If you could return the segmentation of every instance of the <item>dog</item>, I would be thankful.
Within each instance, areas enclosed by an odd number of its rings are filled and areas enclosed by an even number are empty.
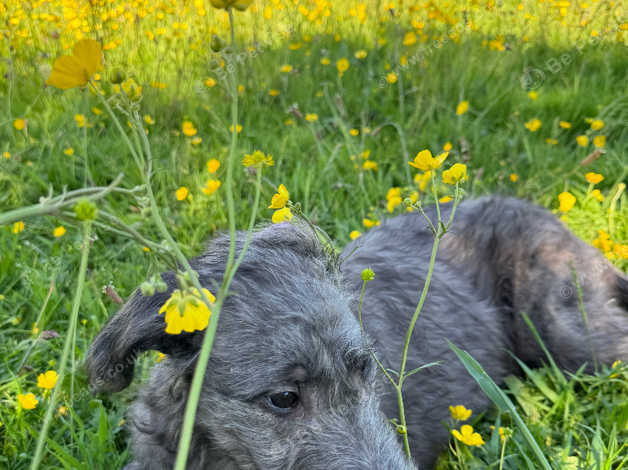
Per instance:
[[[447,340],[470,353],[497,383],[520,371],[513,355],[531,366],[539,366],[547,357],[520,314],[526,312],[555,361],[567,371],[628,358],[628,278],[614,267],[597,250],[577,238],[547,210],[518,199],[490,196],[461,202],[449,231],[442,238],[428,294],[411,340],[408,358],[409,369],[440,360],[407,379],[404,385],[407,431],[414,461],[407,460],[390,418],[398,416],[396,395],[371,356],[373,352],[387,368],[399,369],[405,335],[426,277],[434,237],[427,223],[416,211],[390,219],[348,244],[337,263],[327,255],[310,227],[287,223],[268,226],[256,231],[225,301],[200,398],[187,468],[227,470],[317,469],[431,469],[448,442],[448,406],[462,404],[478,413],[488,408],[489,402],[448,346]],[[156,313],[177,286],[173,273],[163,275],[169,291],[146,297],[137,291],[101,331],[88,350],[86,363],[92,389],[99,392],[119,392],[133,380],[134,360],[141,351],[158,350],[168,356],[152,369],[151,378],[129,411],[133,458],[127,469],[171,470],[176,454],[186,401],[203,332],[166,335],[164,319]],[[221,283],[230,239],[223,235],[212,241],[206,253],[190,261],[202,284],[214,292]],[[367,284],[362,311],[364,330],[356,318],[364,268],[372,268],[376,278]],[[426,208],[426,216],[436,224],[435,208]],[[237,250],[241,251],[246,234],[237,236]],[[441,205],[444,221],[452,210]]]

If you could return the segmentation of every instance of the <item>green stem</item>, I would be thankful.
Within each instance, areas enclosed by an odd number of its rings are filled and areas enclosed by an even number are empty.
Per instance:
[[[67,366],[67,360],[70,353],[70,347],[75,336],[79,309],[84,288],[90,244],[90,236],[91,222],[86,220],[83,224],[83,238],[81,252],[81,259],[77,287],[73,303],[68,331],[64,342],[64,346],[60,362],[58,378],[49,401],[45,416],[43,425],[38,437],[35,455],[31,463],[30,469],[34,470],[38,469],[44,454],[44,447],[47,435],[58,398],[61,387],[62,388]]]
[[[109,186],[105,187],[84,188],[66,193],[35,205],[20,208],[0,214],[0,226],[31,217],[45,215],[55,213],[66,207],[73,206],[81,199],[95,200],[103,197],[114,190],[124,177],[121,173]]]
[[[235,271],[233,267],[236,245],[235,206],[233,192],[233,172],[237,143],[238,99],[236,79],[232,76],[232,103],[231,107],[232,121],[232,132],[230,149],[227,163],[226,190],[227,205],[230,240],[229,252],[223,281],[214,310],[209,323],[198,358],[188,397],[174,470],[185,470],[191,442],[197,408],[203,381],[210,356],[222,306]],[[233,14],[230,7],[229,11],[232,45],[232,54],[234,53],[235,41]],[[261,168],[258,177],[256,200],[258,200],[261,187]],[[253,208],[252,225],[256,214],[257,205]],[[239,262],[244,255],[244,250],[241,251]],[[246,240],[250,242],[250,230]],[[194,275],[193,281],[198,282]],[[202,290],[197,287],[203,296]]]
[[[365,329],[363,324],[362,313],[362,307],[365,293],[366,285],[368,281],[363,281],[359,300],[358,311],[358,318],[361,330],[364,335]],[[369,352],[372,357],[375,361],[378,366],[387,378],[396,389],[397,383],[392,377],[386,368],[377,357],[374,352],[370,347]]]

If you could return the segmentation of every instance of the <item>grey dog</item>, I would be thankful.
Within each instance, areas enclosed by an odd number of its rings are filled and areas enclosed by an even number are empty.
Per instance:
[[[370,355],[372,350],[388,368],[398,368],[405,334],[425,279],[433,238],[425,219],[415,212],[392,218],[349,244],[342,254],[340,266],[330,260],[309,228],[289,223],[270,226],[257,231],[232,284],[231,293],[225,302],[201,395],[188,465],[189,469],[243,470],[300,469],[391,469],[432,468],[439,453],[446,447],[448,406],[461,404],[479,413],[490,404],[447,345],[447,339],[476,358],[497,383],[520,371],[510,353],[532,366],[541,364],[545,356],[520,315],[527,312],[557,364],[568,370],[628,358],[628,280],[595,249],[576,238],[549,211],[514,198],[487,197],[463,202],[439,249],[432,284],[410,346],[409,367],[441,360],[441,365],[427,368],[409,378],[404,387],[409,439],[415,462],[406,460],[395,431],[388,419],[397,415],[397,402]],[[93,389],[103,392],[120,391],[132,382],[135,357],[144,350],[159,350],[168,357],[153,368],[151,378],[129,413],[134,459],[128,469],[172,469],[191,378],[203,334],[168,335],[158,309],[169,296],[169,292],[146,297],[137,292],[101,331],[88,352],[87,365]],[[222,279],[230,240],[224,235],[212,241],[206,253],[191,262],[203,285],[214,291]],[[373,269],[376,278],[367,285],[363,311],[366,335],[355,318],[363,268]],[[173,274],[163,274],[170,291],[177,286]],[[432,220],[437,219],[433,208],[425,211]],[[237,248],[242,248],[244,234],[238,235]],[[587,309],[586,322],[580,307]]]

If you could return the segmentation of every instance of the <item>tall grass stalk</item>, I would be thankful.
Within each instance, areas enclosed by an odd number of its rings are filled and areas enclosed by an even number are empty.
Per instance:
[[[38,469],[44,454],[44,447],[60,391],[63,385],[67,367],[67,361],[70,354],[70,350],[75,338],[78,318],[78,314],[84,288],[90,244],[91,220],[82,222],[83,232],[81,251],[81,259],[75,296],[73,301],[69,327],[64,342],[64,346],[60,360],[59,372],[57,381],[51,395],[46,411],[43,424],[38,436],[35,454],[31,463],[30,469],[34,470]]]

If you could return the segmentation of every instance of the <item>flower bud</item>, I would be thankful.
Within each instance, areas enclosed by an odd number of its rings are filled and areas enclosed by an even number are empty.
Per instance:
[[[366,282],[368,282],[374,279],[375,278],[375,274],[373,270],[369,268],[367,268],[362,271],[361,276],[362,280]]]

